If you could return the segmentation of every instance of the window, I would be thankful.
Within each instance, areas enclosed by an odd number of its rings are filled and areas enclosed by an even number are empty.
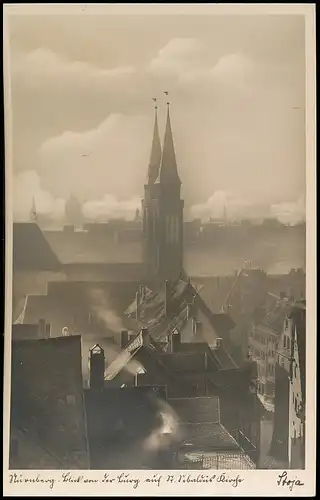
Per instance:
[[[74,405],[75,403],[75,395],[73,394],[69,395],[66,396],[66,401],[68,405]]]
[[[287,349],[290,350],[291,345],[289,344],[291,344],[289,335],[287,338]]]
[[[287,337],[288,336],[284,335],[283,344],[285,349],[287,347],[286,342]]]
[[[287,331],[288,327],[288,319],[285,319],[285,328]]]

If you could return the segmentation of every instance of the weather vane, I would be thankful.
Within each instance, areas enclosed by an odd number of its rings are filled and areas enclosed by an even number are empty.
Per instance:
[[[167,97],[168,99],[169,93],[168,91],[164,91],[164,93]],[[169,99],[167,102],[168,107],[170,104]]]
[[[154,97],[152,99],[155,104],[154,109],[157,110],[158,108],[157,103],[157,99],[158,98]]]

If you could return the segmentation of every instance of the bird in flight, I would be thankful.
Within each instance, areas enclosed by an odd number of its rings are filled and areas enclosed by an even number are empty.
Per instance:
[[[90,156],[91,153],[84,153],[80,156],[85,157]]]
[[[292,108],[292,109],[299,110],[302,108],[295,106],[293,107]]]

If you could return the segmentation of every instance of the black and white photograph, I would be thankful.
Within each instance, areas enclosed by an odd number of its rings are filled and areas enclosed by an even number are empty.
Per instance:
[[[80,4],[77,11],[60,4],[59,11],[49,12],[51,6],[24,5],[23,11],[7,9],[6,151],[7,211],[7,230],[11,237],[9,296],[9,331],[4,334],[10,350],[6,376],[10,387],[8,418],[8,466],[12,484],[29,471],[61,471],[78,478],[77,471],[139,471],[178,471],[181,478],[197,472],[211,474],[265,470],[282,471],[299,484],[299,471],[306,471],[306,436],[315,441],[315,428],[308,426],[307,385],[312,402],[315,380],[307,377],[307,366],[314,366],[313,352],[308,353],[306,337],[315,343],[316,328],[306,318],[316,312],[306,284],[314,262],[307,255],[307,234],[314,214],[306,216],[308,174],[316,165],[307,165],[306,15],[293,13],[217,14],[184,14],[183,9],[159,14],[150,7],[102,14]]]

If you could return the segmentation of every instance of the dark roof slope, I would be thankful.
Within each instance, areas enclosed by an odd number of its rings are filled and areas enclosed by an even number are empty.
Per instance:
[[[66,469],[84,469],[89,467],[89,458],[87,445],[86,422],[82,384],[81,357],[81,338],[77,336],[46,339],[18,341],[12,343],[12,368],[11,425],[27,430],[31,435],[35,434],[39,440],[39,445],[44,447],[60,460]]]
[[[48,243],[39,227],[36,223],[13,223],[13,270],[36,271],[61,271],[61,265],[56,255]]]
[[[97,233],[89,231],[45,231],[44,234],[46,239],[63,264],[100,264],[123,263],[142,263],[142,246],[141,242],[127,242],[124,244],[120,244],[102,233]]]

